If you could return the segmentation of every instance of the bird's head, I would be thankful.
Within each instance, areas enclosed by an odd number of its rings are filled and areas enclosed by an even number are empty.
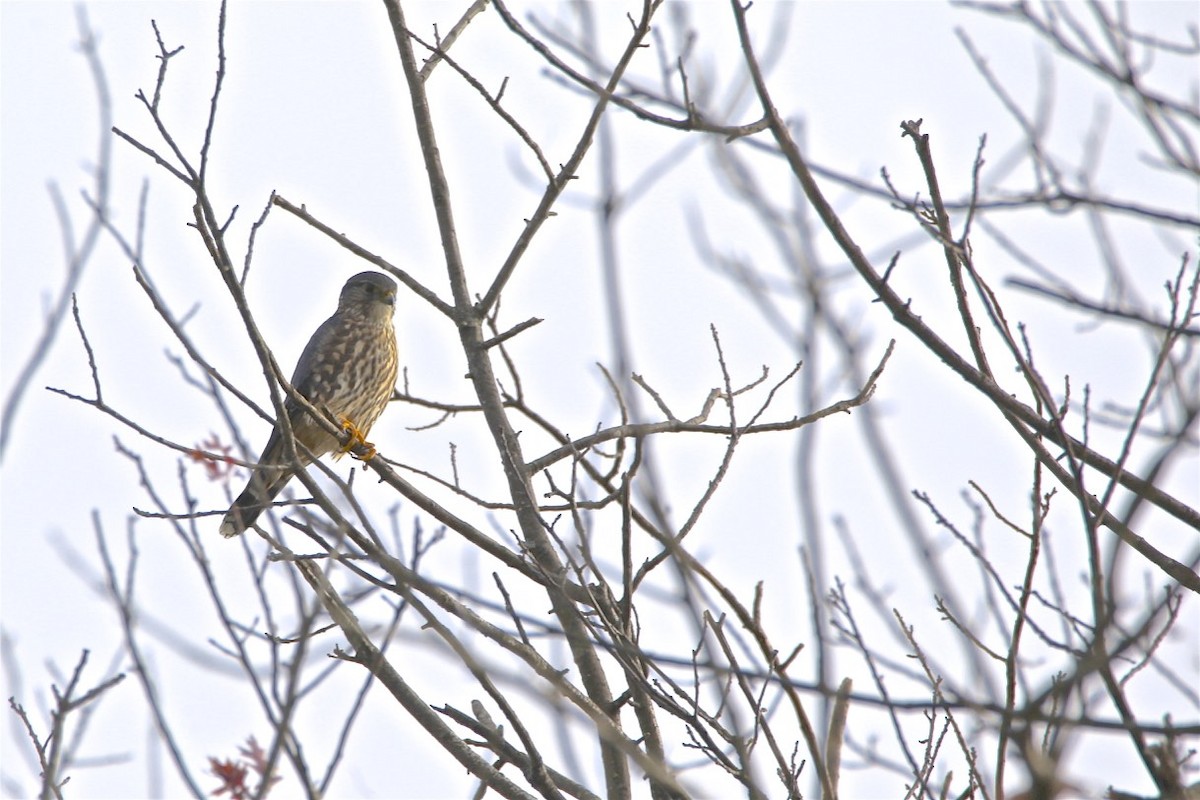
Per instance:
[[[340,295],[338,309],[340,313],[348,312],[376,321],[383,322],[390,321],[395,309],[397,286],[395,281],[382,273],[372,272],[362,272],[349,279],[344,286]]]

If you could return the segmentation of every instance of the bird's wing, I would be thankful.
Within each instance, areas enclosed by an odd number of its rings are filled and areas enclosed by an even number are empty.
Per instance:
[[[322,374],[335,367],[337,359],[328,358],[328,353],[336,349],[335,343],[340,325],[336,314],[325,321],[313,334],[303,351],[291,378],[291,382],[294,388],[316,405],[322,400],[320,388],[328,384],[331,376]],[[289,413],[300,410],[298,406],[290,397],[287,402]],[[322,350],[327,355],[321,356]]]

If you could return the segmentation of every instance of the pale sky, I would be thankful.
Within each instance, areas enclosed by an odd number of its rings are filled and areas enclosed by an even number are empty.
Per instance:
[[[381,3],[231,3],[227,31],[228,71],[213,143],[210,185],[219,209],[239,208],[229,233],[239,264],[250,227],[274,190],[450,298],[404,83]],[[789,47],[769,78],[782,112],[803,125],[802,145],[812,161],[877,185],[883,166],[903,193],[926,192],[901,120],[923,118],[950,195],[965,197],[980,136],[988,135],[987,168],[1000,167],[1021,142],[1017,127],[974,70],[953,30],[961,26],[1023,108],[1035,106],[1049,52],[1011,24],[940,3],[798,3],[782,16],[776,3],[754,3],[764,41],[772,18],[787,22]],[[68,547],[96,575],[95,513],[123,563],[131,507],[149,508],[132,462],[114,447],[134,448],[179,511],[178,456],[46,386],[90,396],[93,384],[78,333],[68,318],[27,392],[0,467],[3,625],[20,665],[20,686],[6,672],[3,696],[47,697],[48,663],[67,674],[87,647],[94,683],[120,651],[117,614],[61,554]],[[740,293],[702,262],[688,226],[697,213],[713,246],[787,280],[769,237],[725,197],[706,146],[677,152],[685,137],[614,112],[619,186],[630,191],[649,167],[672,153],[688,162],[631,199],[619,222],[626,310],[638,371],[685,417],[720,380],[708,329],[715,324],[736,380],[751,381],[764,364],[781,377],[797,357]],[[0,7],[0,393],[6,400],[65,275],[62,237],[47,184],[58,186],[81,238],[99,131],[92,80],[79,50],[74,5],[4,0]],[[578,437],[616,418],[598,363],[611,364],[591,204],[599,186],[594,152],[504,293],[503,316],[509,326],[533,315],[546,320],[512,343],[529,396]],[[874,401],[906,474],[970,524],[961,492],[978,480],[1008,509],[1026,509],[1030,463],[1000,419],[896,326],[848,274],[838,310],[856,318],[868,366],[897,338],[897,352]],[[225,431],[211,404],[184,384],[169,357],[182,353],[132,279],[129,260],[103,236],[78,286],[78,301],[109,404],[157,434],[187,445]],[[160,522],[139,520],[140,599],[153,621],[192,636],[174,647],[145,637],[194,771],[266,725],[231,674],[220,675],[181,650],[221,663],[208,641],[221,635],[195,570]],[[266,407],[266,385],[232,304],[189,221],[191,201],[181,186],[124,142],[113,141],[112,222],[132,237],[141,189],[147,185],[146,269],[213,364]],[[537,166],[515,136],[443,64],[429,84],[472,292],[483,292],[538,200]],[[721,568],[740,593],[764,579],[771,619],[806,618],[794,492],[795,437],[748,441],[689,546]],[[189,155],[198,147],[215,71],[216,3],[88,3],[118,127],[159,147],[136,91],[151,91],[158,66],[151,19],[179,55],[172,59],[162,106]],[[283,369],[290,370],[309,334],[333,309],[338,287],[363,264],[278,208],[258,237],[246,296]],[[946,635],[930,597],[904,579],[915,556],[892,538],[879,486],[861,484],[863,448],[853,419],[842,416],[821,424],[820,520],[845,519],[897,604],[931,641]],[[1196,215],[1195,184],[1144,166],[1144,145],[1129,117],[1084,71],[1055,62],[1050,143],[1078,165],[1083,137],[1108,115],[1098,189]],[[1135,404],[1147,370],[1146,344],[1113,324],[1097,328],[1025,295],[1005,290],[1006,310],[1026,323],[1046,373],[1127,408]],[[493,92],[507,76],[504,107],[527,125],[554,165],[568,156],[591,101],[547,79],[540,61],[511,38],[491,11],[477,18],[455,52]],[[380,694],[354,738],[354,763],[343,768],[331,796],[465,796],[474,783]],[[917,237],[906,215],[826,181],[825,189],[877,266],[904,248],[898,275],[930,320],[950,320],[941,254]],[[90,758],[128,753],[129,762],[72,771],[75,797],[126,797],[148,792],[148,719],[139,689],[129,679],[98,706],[85,752]],[[388,410],[372,438],[407,463],[444,475],[453,441],[464,481],[486,497],[501,493],[480,420],[462,417],[423,432],[434,413],[406,406]],[[471,400],[454,329],[416,297],[406,294],[399,303],[397,330],[413,393],[454,403]],[[1079,246],[1091,233],[1081,215],[1045,218],[1014,212],[1005,232],[1098,298],[1104,296],[1103,254]],[[1136,265],[1137,289],[1163,310],[1161,289],[1196,236],[1182,226],[1159,234],[1119,217],[1110,229],[1119,257]],[[720,108],[742,77],[727,4],[688,4],[699,37],[690,68],[694,92],[711,83]],[[681,520],[702,492],[724,444],[680,437],[655,444],[673,483],[668,496]],[[434,704],[469,702],[441,677],[453,664],[420,644],[422,633],[413,623],[401,635],[406,667]],[[1137,768],[1103,739],[1072,755],[1076,774],[1096,774],[1100,790],[1131,772],[1130,791],[1148,790]],[[1175,39],[1198,17],[1193,3],[1132,3],[1134,23]],[[455,541],[432,561],[455,582],[489,587],[493,566]],[[211,518],[210,558],[231,598],[248,589],[241,546],[222,548]],[[2,740],[6,797],[33,790],[35,773],[11,736]],[[1164,479],[1165,488],[1194,505],[1200,492],[1200,460],[1195,447]],[[1195,59],[1157,64],[1151,80],[1180,97],[1195,96]],[[796,191],[782,162],[752,152],[758,178],[781,207]],[[1198,678],[1196,602],[1184,603],[1178,672]],[[448,30],[461,3],[407,5],[414,31]],[[1196,549],[1195,531],[1156,519],[1150,537],[1181,560]],[[608,59],[624,40],[624,4],[593,6]],[[982,236],[978,256],[997,288],[1020,268]],[[188,477],[200,509],[220,510],[228,497],[193,465]],[[855,393],[828,356],[817,368],[827,403]],[[1145,700],[1147,719],[1175,704],[1179,718],[1194,723],[1199,713],[1168,692]],[[255,451],[266,440],[267,425],[241,406],[234,410]],[[846,785],[896,795],[896,775],[875,783],[849,771]],[[647,51],[633,73],[657,86],[659,58]],[[530,4],[542,20],[569,19],[566,8]],[[771,418],[805,413],[791,392]],[[842,260],[826,235],[816,250],[829,265]],[[1024,557],[993,539],[997,564]],[[846,555],[837,550],[831,570],[852,581]],[[169,765],[161,764],[166,793],[182,792]],[[383,516],[392,496],[363,487]],[[758,117],[743,100],[732,113],[737,123]],[[319,659],[341,640],[330,635],[314,647]],[[798,321],[802,304],[783,298],[781,306]],[[1020,172],[1001,187],[1029,186]],[[1112,454],[1119,440],[1096,433]],[[528,457],[545,447],[530,434]],[[843,653],[845,671],[862,669]]]

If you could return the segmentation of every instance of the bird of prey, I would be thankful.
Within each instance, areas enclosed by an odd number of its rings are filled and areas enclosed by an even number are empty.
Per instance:
[[[374,455],[374,448],[364,439],[392,397],[398,370],[397,345],[392,321],[398,285],[388,276],[374,272],[363,272],[350,278],[341,290],[336,312],[317,329],[304,349],[290,382],[315,408],[327,410],[352,435],[351,444],[365,444]],[[242,533],[276,497],[294,473],[296,465],[289,460],[281,426],[276,424],[245,490],[237,498],[222,520],[219,533],[228,538]],[[350,448],[339,448],[339,440],[324,429],[290,396],[284,406],[297,447],[300,468],[337,448],[342,454]]]

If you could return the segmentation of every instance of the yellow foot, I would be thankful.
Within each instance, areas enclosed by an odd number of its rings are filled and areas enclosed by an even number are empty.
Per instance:
[[[355,458],[364,461],[368,461],[376,455],[376,447],[371,443],[366,441],[364,434],[348,417],[342,415],[339,419],[343,429],[349,434],[350,440],[339,450],[339,455],[349,452],[357,445],[361,445],[368,451],[361,455],[353,454]]]

